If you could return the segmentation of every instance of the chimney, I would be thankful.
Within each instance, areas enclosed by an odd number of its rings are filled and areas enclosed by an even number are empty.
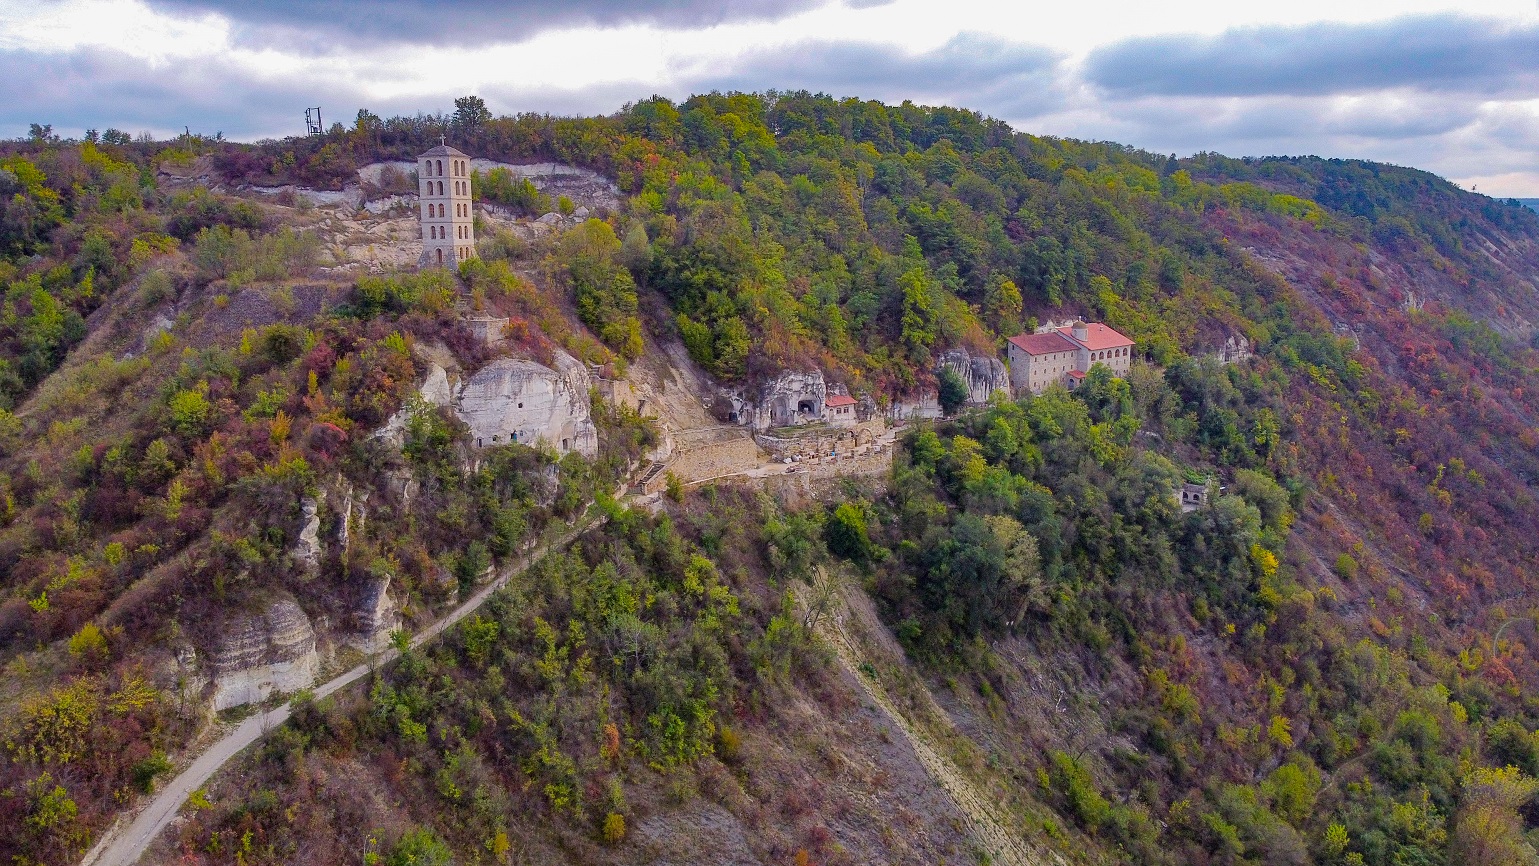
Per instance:
[[[1072,326],[1072,333],[1075,339],[1083,344],[1088,342],[1088,325],[1082,320],[1076,320]]]

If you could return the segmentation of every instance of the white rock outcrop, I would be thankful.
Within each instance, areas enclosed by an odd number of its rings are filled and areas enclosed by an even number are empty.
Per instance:
[[[312,685],[318,669],[315,632],[308,617],[294,599],[284,597],[270,602],[260,614],[239,614],[226,621],[221,630],[221,640],[210,659],[213,687],[212,705],[215,711],[262,701],[275,693],[290,693]]]
[[[400,627],[400,615],[398,607],[389,591],[390,576],[381,576],[372,579],[364,590],[358,606],[353,613],[358,643],[363,651],[370,653],[381,651],[389,644],[391,631]]]
[[[319,510],[324,498],[323,493],[321,497],[304,497],[301,503],[302,514],[300,531],[294,555],[298,565],[305,571],[313,574],[318,571],[324,552],[319,536],[320,521]]]
[[[471,429],[471,443],[479,448],[516,442],[531,445],[543,443],[561,453],[575,452],[588,458],[598,454],[597,428],[592,421],[590,391],[592,380],[586,367],[570,355],[557,351],[552,367],[524,359],[497,358],[466,379],[452,382],[444,366],[434,363],[418,393],[429,406],[448,407]],[[404,440],[410,408],[402,408],[374,435],[400,445]]]
[[[492,361],[460,384],[451,404],[458,417],[470,427],[472,441],[478,448],[513,442],[529,444],[543,442],[561,453],[575,452],[589,458],[597,454],[597,431],[591,417],[589,371],[573,357],[557,352],[554,369],[532,361],[506,358]]]
[[[985,404],[995,391],[1004,391],[1007,396],[1010,392],[1009,374],[1005,366],[999,359],[982,355],[972,356],[964,349],[955,349],[942,354],[937,362],[937,374],[943,369],[949,369],[956,374],[967,384],[969,391],[968,403]]]

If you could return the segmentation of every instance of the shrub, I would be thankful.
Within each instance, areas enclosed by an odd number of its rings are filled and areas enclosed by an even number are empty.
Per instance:
[[[70,654],[75,658],[88,662],[98,662],[107,658],[108,650],[106,639],[98,626],[88,621],[69,641],[68,646]]]
[[[626,823],[624,817],[617,813],[611,812],[605,817],[602,828],[602,837],[604,842],[609,845],[615,845],[622,841],[626,834]]]
[[[479,199],[511,207],[525,215],[533,216],[550,212],[552,201],[527,178],[516,178],[508,168],[497,167],[483,175],[478,171],[472,172],[472,194]]]
[[[174,431],[188,438],[196,437],[203,433],[212,412],[212,406],[205,395],[205,388],[178,391],[169,402],[170,418],[170,425]]]
[[[166,755],[162,752],[157,751],[150,756],[134,764],[130,772],[135,788],[146,795],[152,791],[155,778],[171,769],[171,765]]]
[[[391,850],[385,861],[386,866],[448,866],[454,862],[453,854],[448,845],[431,830],[426,828],[416,828],[405,833]]]
[[[1086,829],[1094,831],[1107,823],[1112,817],[1113,807],[1098,790],[1089,772],[1080,761],[1062,752],[1054,751],[1051,756],[1053,767],[1051,777],[1056,788],[1063,795],[1070,810]]]

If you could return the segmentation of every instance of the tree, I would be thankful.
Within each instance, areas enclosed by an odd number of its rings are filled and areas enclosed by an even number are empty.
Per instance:
[[[1539,854],[1524,836],[1524,822],[1517,811],[1539,791],[1539,781],[1510,766],[1503,769],[1477,768],[1465,778],[1463,785],[1463,806],[1457,814],[1454,830],[1449,841],[1449,862],[1477,866],[1532,866],[1539,863]]]
[[[990,281],[985,297],[985,306],[990,322],[996,333],[1002,336],[1010,336],[1020,332],[1020,320],[1023,308],[1023,299],[1019,289],[1014,282],[1002,275],[996,274]]]
[[[951,527],[933,527],[921,546],[924,568],[919,585],[931,608],[940,612],[958,633],[971,636],[995,625],[1000,619],[1010,591],[1007,583],[1005,550],[987,522],[975,515],[963,513]]]
[[[455,109],[453,117],[454,124],[463,129],[472,129],[480,127],[492,119],[492,115],[485,102],[481,97],[469,95],[455,99]]]
[[[967,401],[970,395],[970,391],[965,381],[953,370],[949,367],[942,367],[939,374],[938,400],[942,413],[948,417],[956,414]]]
[[[425,828],[418,828],[406,832],[395,845],[385,860],[386,866],[450,866],[454,860],[452,850],[432,830]]]
[[[837,507],[825,525],[825,542],[832,553],[849,559],[857,563],[864,563],[870,560],[873,546],[868,534],[866,519],[860,508],[849,502],[844,502]]]
[[[909,269],[898,281],[902,294],[901,341],[913,363],[920,363],[928,357],[937,337],[933,299],[933,282],[922,265]]]
[[[380,117],[367,109],[361,109],[357,112],[353,131],[369,136],[377,135],[383,127],[383,122]]]

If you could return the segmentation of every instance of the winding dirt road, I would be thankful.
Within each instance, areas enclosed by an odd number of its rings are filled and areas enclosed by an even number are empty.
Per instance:
[[[133,866],[156,837],[170,824],[192,793],[204,785],[225,763],[289,718],[292,708],[286,703],[247,718],[223,737],[212,744],[147,803],[128,826],[115,825],[82,860],[80,866]],[[552,549],[568,544],[580,534],[605,522],[607,518],[602,515],[592,520],[584,519],[555,539],[538,546],[521,558],[503,569],[502,573],[450,612],[413,636],[409,646],[416,648],[436,637],[477,609],[494,593]],[[372,671],[397,659],[400,653],[392,647],[313,689],[314,699],[319,700],[365,677]]]

